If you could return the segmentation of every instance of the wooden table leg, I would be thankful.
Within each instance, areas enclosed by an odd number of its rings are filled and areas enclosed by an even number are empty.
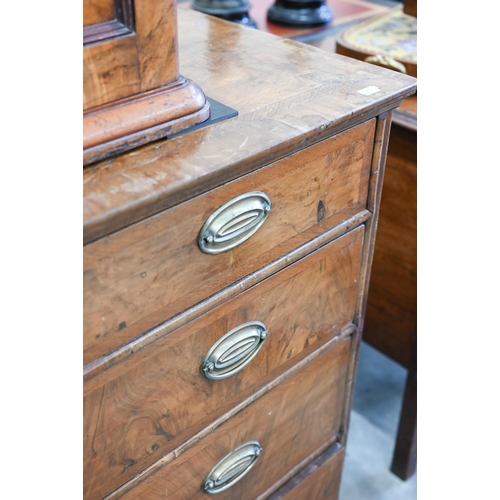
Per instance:
[[[405,387],[404,396],[394,454],[391,467],[391,471],[403,480],[407,479],[415,473],[417,458],[417,354],[416,333],[412,343],[411,359]]]

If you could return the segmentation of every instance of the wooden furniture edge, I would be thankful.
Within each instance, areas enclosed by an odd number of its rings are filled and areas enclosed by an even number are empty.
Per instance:
[[[415,472],[417,463],[417,334],[415,332],[412,342],[411,358],[404,390],[403,404],[401,409],[397,436],[391,467],[391,471],[402,480],[406,480],[412,476]]]
[[[338,441],[336,436],[330,436],[321,446],[290,470],[287,474],[282,477],[267,490],[256,498],[256,500],[264,500],[270,497],[272,494],[292,480],[312,462],[320,457],[325,453],[327,449],[335,448],[336,450],[342,448]]]
[[[268,500],[280,500],[290,494],[294,494],[295,488],[300,487],[300,485],[314,475],[315,472],[331,459],[341,453],[345,453],[345,447],[336,441],[329,446],[320,454],[312,460],[308,461],[307,465],[294,476],[268,497]]]
[[[390,99],[384,101],[380,107],[373,107],[373,103],[360,107],[355,113],[342,116],[338,119],[313,128],[301,134],[297,134],[301,139],[294,148],[290,148],[288,143],[279,142],[270,150],[262,150],[252,156],[244,165],[237,168],[240,162],[223,164],[215,171],[204,176],[202,184],[193,180],[182,185],[182,189],[178,186],[174,186],[131,201],[127,204],[112,210],[106,210],[84,221],[83,228],[83,236],[84,244],[90,243],[102,237],[122,229],[192,198],[205,193],[219,185],[222,176],[227,183],[259,168],[297,152],[305,147],[311,146],[321,141],[329,138],[399,106],[404,99],[414,93],[416,89],[416,83],[394,94]],[[193,135],[204,130],[199,131],[192,131]],[[367,113],[367,108],[372,110]]]
[[[102,159],[125,152],[131,149],[180,131],[204,121],[210,117],[210,106],[201,88],[193,82],[181,77],[177,81],[168,85],[91,109],[84,113],[83,122],[84,135],[83,150],[83,165],[85,166]]]
[[[367,297],[372,264],[376,233],[382,189],[384,172],[391,126],[392,112],[379,116],[375,133],[375,144],[372,163],[372,176],[369,189],[371,193],[368,198],[372,203],[373,216],[366,221],[365,239],[360,271],[360,282],[357,301],[353,323],[358,327],[353,337],[354,346],[348,373],[348,392],[349,396],[344,403],[344,412],[343,423],[339,433],[339,440],[342,445],[346,444],[354,395],[354,390],[362,336],[364,318],[367,305]]]
[[[330,242],[367,221],[372,215],[367,209],[355,216],[348,219],[342,223],[326,231],[319,236],[295,249],[231,285],[195,305],[188,310],[178,314],[119,347],[116,349],[84,366],[83,373],[85,383],[100,373],[112,367],[153,343],[176,330],[251,287]]]

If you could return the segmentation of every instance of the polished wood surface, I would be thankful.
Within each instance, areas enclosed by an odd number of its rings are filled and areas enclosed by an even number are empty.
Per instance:
[[[112,21],[116,19],[115,8],[115,0],[83,0],[83,26],[85,27],[91,25]]]
[[[288,40],[277,43],[275,37],[253,30],[239,31],[230,23],[196,12],[179,10],[180,73],[200,85],[206,95],[236,109],[240,113],[237,117],[167,140],[145,146],[110,160],[101,162],[84,169],[84,241],[89,242],[175,205],[338,132],[386,111],[414,92],[415,81],[405,75],[393,74],[389,79],[387,70],[371,65],[359,67],[359,63],[335,54],[331,54]],[[378,87],[377,93],[366,95],[359,92],[368,87]],[[257,72],[260,78],[248,78]],[[190,152],[179,156],[179,151]],[[233,72],[234,64],[240,68]]]
[[[208,471],[233,448],[251,439],[259,439],[264,450],[254,468],[243,479],[218,497],[264,499],[278,493],[316,495],[318,499],[338,494],[338,476],[348,429],[353,385],[371,267],[392,110],[416,90],[414,79],[235,25],[194,12],[179,12],[181,53],[190,56],[181,74],[198,83],[212,98],[237,109],[236,117],[126,152],[84,168],[85,339],[84,396],[85,499],[104,498],[206,498],[200,487]],[[267,192],[274,206],[262,227],[244,244],[221,255],[203,255],[196,243],[201,227],[213,211],[232,198],[249,190]],[[229,330],[249,320],[263,321],[270,332],[262,349],[245,369],[227,380],[207,381],[200,373],[200,365],[208,349]]]
[[[114,101],[108,104],[93,108],[88,112],[84,114],[83,124],[84,134],[84,164],[86,165],[111,155],[115,155],[141,145],[183,130],[188,127],[199,123],[209,118],[210,114],[210,106],[202,90],[194,83],[180,77],[174,83],[165,85],[158,89],[140,94],[140,98],[134,96]]]
[[[152,469],[115,492],[109,498],[135,499],[168,497],[174,500],[204,499],[207,495],[200,489],[205,477],[214,465],[236,447],[250,440],[258,440],[264,450],[250,472],[231,488],[217,495],[222,500],[257,498],[268,489],[276,487],[291,468],[316,451],[324,449],[336,439],[336,434],[341,424],[342,402],[346,388],[346,370],[351,348],[351,339],[347,338],[339,343],[333,342],[333,347],[316,360],[254,402],[190,448],[182,452],[176,459],[164,465],[159,463]],[[332,375],[325,377],[325,372]]]
[[[159,138],[203,121],[209,117],[209,108],[204,93],[196,84],[186,81],[179,73],[177,35],[177,12],[175,0],[159,2],[152,0],[84,0],[83,57],[84,165]]]
[[[93,486],[100,485],[100,493],[112,490],[170,451],[206,425],[270,380],[347,326],[354,314],[364,227],[360,227],[307,257],[301,264],[289,267],[192,323],[159,341],[149,350],[123,364],[122,369],[112,380],[88,393],[84,398],[85,430],[88,446],[84,453],[84,465]],[[237,326],[253,320],[263,321],[269,333],[261,351],[246,369],[230,378],[218,381],[207,380],[199,372],[201,360],[218,339]],[[125,471],[120,457],[128,457],[131,464]],[[85,485],[88,497],[94,497],[92,486]],[[98,418],[92,409],[99,410]]]
[[[376,238],[384,178],[387,149],[390,134],[392,113],[387,113],[378,117],[375,138],[374,153],[372,161],[372,174],[370,180],[368,200],[368,208],[372,211],[373,215],[366,223],[366,238],[363,251],[362,264],[362,271],[360,277],[360,288],[358,294],[358,298],[357,315],[355,323],[363,329],[368,297],[368,289],[370,281],[374,247]]]
[[[83,65],[84,79],[83,83],[84,99],[83,109],[86,110],[122,98],[150,90],[177,80],[179,76],[178,72],[175,5],[174,1],[157,2],[149,0],[133,0],[134,20],[129,27],[130,33],[125,36],[113,36],[112,32],[106,40],[101,40],[97,43],[84,43],[83,56]],[[115,3],[108,0],[88,0],[83,3],[84,15],[84,25],[96,24],[109,19],[109,13]]]
[[[318,457],[310,463],[294,477],[268,498],[268,500],[297,500],[301,499],[308,500],[338,500],[342,469],[345,451],[346,450],[337,443],[336,442]]]
[[[374,128],[374,122],[370,121],[348,132],[343,133],[213,191],[84,247],[84,362],[88,363],[197,302],[243,276],[253,267],[260,267],[282,254],[284,243],[290,250],[363,210],[366,206]],[[273,208],[263,226],[248,240],[230,251],[217,255],[206,255],[199,250],[197,242],[199,233],[208,217],[223,204],[241,194],[255,190],[256,185],[271,198]]]
[[[127,36],[85,46],[83,66],[84,70],[83,89],[83,96],[84,110],[135,94],[140,91],[140,80],[138,68],[135,36]],[[106,76],[98,78],[94,71],[94,61],[98,61],[101,67],[97,70]],[[106,45],[105,51],[101,46]]]
[[[372,176],[370,180],[369,205],[373,212],[373,216],[365,223],[365,242],[363,250],[357,305],[353,323],[358,326],[360,334],[354,340],[356,346],[351,357],[348,374],[348,383],[349,389],[344,410],[344,424],[339,435],[339,441],[342,445],[346,445],[354,393],[353,388],[355,380],[363,329],[368,301],[368,294],[378,222],[384,177],[387,150],[390,133],[392,112],[379,116],[377,123],[373,161],[372,164]]]

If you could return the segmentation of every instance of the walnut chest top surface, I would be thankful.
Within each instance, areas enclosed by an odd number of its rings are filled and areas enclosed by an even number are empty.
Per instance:
[[[196,12],[178,9],[180,74],[198,83],[207,95],[238,111],[238,116],[170,139],[160,140],[116,157],[93,164],[84,169],[84,243],[95,240],[238,177],[327,137],[393,108],[416,89],[416,79],[258,31],[237,26]]]

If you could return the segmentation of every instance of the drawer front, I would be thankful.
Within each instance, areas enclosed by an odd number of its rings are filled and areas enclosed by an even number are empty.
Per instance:
[[[155,469],[149,476],[141,478],[111,497],[124,499],[165,498],[172,500],[190,500],[211,498],[201,489],[211,469],[233,450],[250,441],[257,441],[263,450],[249,472],[228,489],[217,494],[219,500],[254,499],[277,484],[285,475],[309,456],[336,437],[341,423],[345,396],[348,361],[351,350],[351,337],[343,340],[312,363],[237,414],[212,433],[187,450],[176,459],[163,467]]]
[[[355,311],[364,229],[363,225],[334,241],[161,340],[105,372],[108,382],[88,391],[84,401],[85,444],[84,455],[86,498],[98,498],[115,489],[206,426],[328,340],[351,322]],[[268,333],[264,344],[247,366],[229,378],[212,380],[202,375],[200,368],[207,353],[226,334],[244,324],[255,321],[262,322]]]
[[[84,364],[90,362],[238,280],[362,211],[366,206],[374,133],[375,122],[372,120],[171,209],[86,246],[84,250]],[[215,255],[202,252],[198,244],[199,235],[206,222],[224,204],[246,193],[258,191],[270,197],[272,207],[265,221],[250,238],[233,248]]]
[[[339,496],[340,484],[344,458],[345,450],[336,443],[330,447],[283,486],[269,497],[268,500],[337,500]]]

